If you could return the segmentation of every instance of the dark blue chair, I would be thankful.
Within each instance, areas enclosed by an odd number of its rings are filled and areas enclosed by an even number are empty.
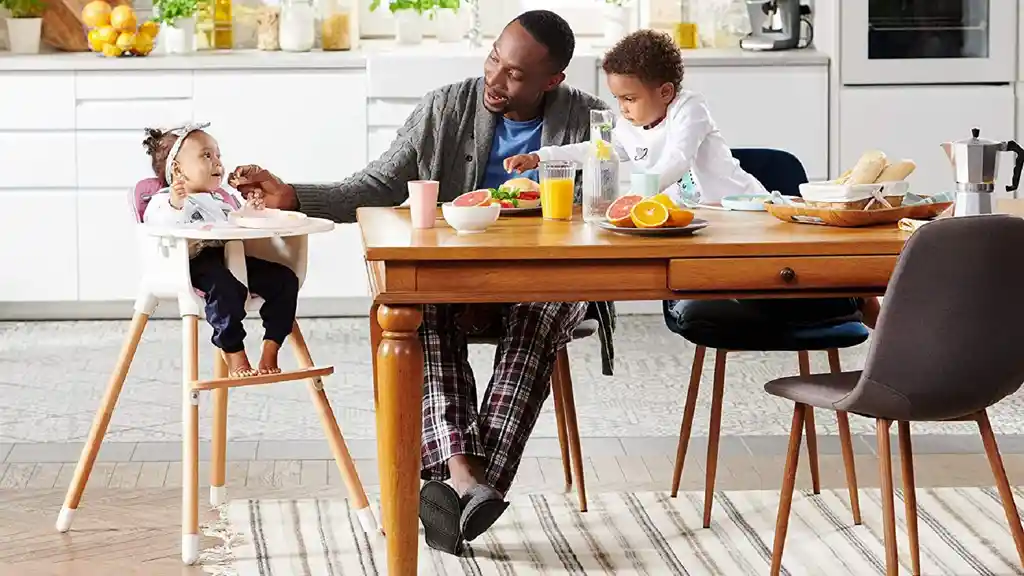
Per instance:
[[[841,372],[839,349],[859,345],[867,340],[870,332],[862,322],[857,299],[849,298],[821,299],[664,301],[663,306],[664,319],[669,329],[697,346],[694,357],[681,427],[672,485],[672,497],[677,495],[692,427],[706,350],[716,349],[706,469],[703,526],[710,527],[716,472],[727,354],[731,351],[793,351],[798,353],[800,375],[810,375],[808,351],[827,351],[831,373]],[[798,159],[788,152],[770,149],[734,149],[733,154],[745,170],[759,180],[770,191],[778,191],[785,195],[799,196],[799,185],[807,181],[806,172]],[[861,521],[849,423],[846,412],[837,412],[842,450],[855,525]],[[805,419],[809,460],[814,494],[821,493],[813,411],[808,410]]]

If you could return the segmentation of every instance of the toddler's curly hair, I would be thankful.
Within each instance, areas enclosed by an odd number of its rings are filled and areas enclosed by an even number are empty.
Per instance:
[[[146,137],[142,143],[147,153],[151,158],[151,166],[155,175],[160,181],[162,186],[167,186],[170,184],[165,181],[166,166],[170,151],[177,137],[169,131],[165,131],[154,128],[145,128]]]
[[[643,29],[628,35],[618,42],[604,57],[602,67],[606,74],[633,76],[647,84],[656,85],[671,83],[678,91],[683,80],[684,68],[680,51],[668,34],[655,30]]]

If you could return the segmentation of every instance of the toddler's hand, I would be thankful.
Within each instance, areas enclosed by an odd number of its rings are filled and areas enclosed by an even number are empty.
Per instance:
[[[537,154],[520,154],[504,159],[504,166],[505,170],[510,173],[514,172],[523,173],[529,170],[535,169],[539,165],[540,159]]]
[[[185,188],[183,179],[175,178],[170,188],[170,202],[171,206],[178,210],[181,210],[187,197],[187,193]]]

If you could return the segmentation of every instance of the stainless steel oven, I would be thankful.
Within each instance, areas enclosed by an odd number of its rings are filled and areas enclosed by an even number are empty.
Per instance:
[[[1018,0],[840,0],[841,44],[840,74],[844,85],[903,84],[1010,83],[1016,80]]]

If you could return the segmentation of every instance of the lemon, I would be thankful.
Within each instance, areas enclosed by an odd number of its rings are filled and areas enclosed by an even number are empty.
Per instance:
[[[603,140],[597,140],[595,144],[596,144],[596,155],[598,160],[605,161],[610,160],[611,156],[611,148],[608,143]]]
[[[122,32],[116,40],[116,46],[123,52],[127,52],[132,51],[135,45],[136,35],[134,32]]]
[[[118,32],[112,27],[108,25],[97,28],[89,33],[91,38],[95,32],[95,42],[98,47],[97,52],[102,51],[103,45],[110,44],[115,44],[118,38]]]
[[[81,13],[82,23],[89,28],[97,28],[103,26],[109,25],[112,10],[110,5],[106,2],[102,0],[95,0],[85,5]]]
[[[155,39],[159,33],[160,27],[158,23],[154,21],[147,21],[140,26],[138,34],[147,36],[151,39]]]
[[[140,56],[146,56],[150,54],[154,47],[154,42],[153,38],[145,34],[135,34],[134,44],[132,50],[134,53]]]
[[[114,44],[105,44],[102,48],[102,52],[104,56],[109,57],[120,57],[123,51]]]
[[[137,25],[137,19],[134,11],[130,6],[122,5],[113,9],[110,16],[110,23],[118,32],[135,32]]]

